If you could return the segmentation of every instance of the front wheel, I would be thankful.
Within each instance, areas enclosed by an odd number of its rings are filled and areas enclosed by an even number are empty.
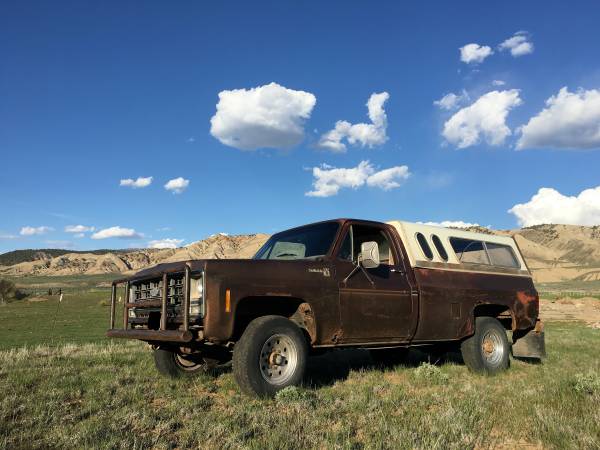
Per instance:
[[[159,373],[171,378],[176,378],[186,376],[190,376],[211,371],[217,365],[212,363],[212,361],[208,361],[195,355],[188,355],[174,349],[166,348],[158,348],[153,351],[155,365]]]
[[[244,393],[260,397],[272,396],[278,391],[288,386],[297,385],[301,382],[306,368],[307,358],[307,343],[302,331],[296,324],[281,316],[265,316],[253,320],[248,326],[235,346],[233,358],[233,371],[236,381]]]
[[[509,365],[509,359],[510,347],[505,329],[497,319],[490,317],[477,317],[475,321],[475,331],[474,335],[464,340],[461,344],[461,351],[464,362],[471,371],[493,375],[508,369]]]

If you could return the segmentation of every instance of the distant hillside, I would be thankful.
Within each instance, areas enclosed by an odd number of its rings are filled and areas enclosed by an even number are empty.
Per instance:
[[[100,274],[109,273],[130,273],[158,263],[192,259],[215,258],[223,259],[232,258],[250,258],[270,236],[263,234],[233,236],[215,235],[182,248],[172,249],[146,249],[82,251],[54,250],[21,250],[0,255],[0,275],[4,274],[13,276],[46,275]],[[600,280],[600,226],[589,227],[566,225],[541,225],[514,230],[494,230],[478,227],[471,230],[486,233],[513,236],[519,246],[536,281],[541,282],[570,281],[574,280],[589,281]]]
[[[4,255],[17,254],[13,259],[21,262],[0,267],[0,274],[15,276],[44,275],[60,275],[126,273],[142,269],[160,263],[192,259],[215,258],[219,259],[232,258],[251,258],[270,236],[262,234],[237,236],[215,235],[182,248],[174,249],[147,249],[80,251],[56,250],[27,250],[11,252]]]
[[[536,281],[550,282],[575,280],[584,281],[591,281],[600,280],[600,226],[584,226],[548,224],[529,227],[502,233],[507,233],[514,236],[523,253]]]
[[[99,249],[97,250],[81,251],[62,249],[25,249],[21,250],[16,250],[1,254],[0,255],[0,266],[9,266],[25,262],[49,259],[71,253],[76,254],[90,253],[96,255],[103,255],[109,253],[122,253],[131,252],[133,249],[123,250]]]

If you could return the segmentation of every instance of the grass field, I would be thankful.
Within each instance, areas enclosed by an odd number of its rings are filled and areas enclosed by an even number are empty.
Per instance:
[[[103,337],[108,320],[108,289],[96,287],[103,280],[81,281],[87,286],[70,286],[60,307],[57,323],[51,326],[57,298],[39,302],[16,302],[0,308],[0,448],[349,448],[600,448],[600,331],[575,323],[555,322],[547,324],[548,359],[541,365],[512,360],[512,369],[494,378],[471,375],[455,353],[432,366],[425,354],[413,351],[407,364],[390,369],[374,368],[366,351],[339,351],[311,359],[305,387],[284,390],[273,400],[256,400],[241,396],[230,372],[226,371],[216,376],[202,375],[191,379],[168,380],[156,374],[147,344],[108,340]]]
[[[110,289],[107,285],[111,278],[103,276],[81,277],[33,277],[15,280],[20,288],[32,294],[27,300],[16,301],[0,307],[0,349],[7,349],[22,346],[33,346],[41,344],[52,346],[67,343],[83,343],[103,341],[109,322]],[[49,287],[55,291],[61,288],[63,292],[63,300],[59,305],[58,295],[46,295]],[[117,317],[120,321],[123,313],[119,308]]]

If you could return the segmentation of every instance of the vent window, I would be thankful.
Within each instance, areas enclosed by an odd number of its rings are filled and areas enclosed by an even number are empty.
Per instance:
[[[474,240],[453,237],[449,240],[458,259],[461,263],[490,264],[483,242]]]
[[[430,260],[433,259],[433,253],[425,237],[422,233],[416,233],[416,238],[420,246],[422,251],[426,258]]]
[[[438,253],[443,261],[448,261],[448,255],[440,239],[437,235],[436,236],[435,234],[431,236],[432,241]]]

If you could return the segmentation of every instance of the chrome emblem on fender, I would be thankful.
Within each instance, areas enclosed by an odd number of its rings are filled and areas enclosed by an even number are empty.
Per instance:
[[[308,271],[308,272],[315,273],[320,273],[324,276],[326,277],[330,277],[330,272],[329,268],[325,268],[327,267],[318,269],[313,268],[309,268]]]

